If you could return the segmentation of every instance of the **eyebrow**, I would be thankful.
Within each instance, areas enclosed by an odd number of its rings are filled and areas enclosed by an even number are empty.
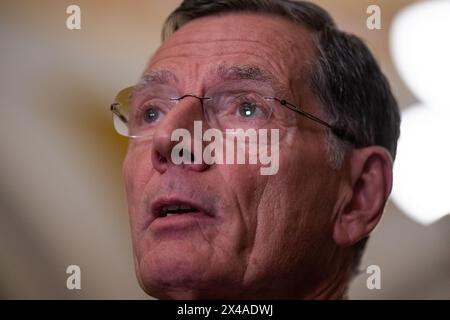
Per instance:
[[[276,92],[284,94],[287,91],[285,86],[269,72],[255,65],[228,65],[222,64],[217,67],[216,72],[220,80],[225,81],[237,81],[248,80],[261,83],[269,86],[273,88]]]
[[[224,80],[251,80],[265,82],[271,82],[271,77],[259,67],[251,65],[235,65],[229,66],[222,64],[217,69],[217,73],[220,78]]]
[[[262,83],[271,87],[278,93],[283,94],[287,92],[287,88],[280,83],[274,76],[265,70],[255,65],[249,65],[245,64],[233,65],[221,64],[209,71],[209,76],[215,77],[222,81],[241,81],[248,80]],[[132,95],[133,95],[143,90],[149,86],[156,85],[167,85],[171,83],[178,83],[178,79],[176,75],[170,71],[166,70],[149,70],[144,73],[134,88]]]
[[[134,89],[134,93],[138,92],[144,89],[149,86],[156,85],[165,85],[173,82],[177,83],[178,80],[174,73],[167,70],[149,70],[144,73],[141,77],[137,84],[136,84]]]

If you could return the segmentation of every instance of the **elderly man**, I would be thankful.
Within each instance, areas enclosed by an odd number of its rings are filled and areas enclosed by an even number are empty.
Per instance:
[[[112,107],[116,130],[131,138],[123,169],[130,219],[137,277],[142,288],[151,296],[166,299],[336,299],[345,298],[349,281],[357,268],[367,238],[381,218],[392,184],[392,169],[399,132],[399,111],[388,83],[368,49],[358,38],[338,30],[332,19],[324,10],[309,2],[280,0],[186,0],[168,17],[163,30],[163,44],[151,59],[140,83],[120,93]],[[228,129],[265,130],[278,140],[268,148],[270,152],[279,151],[277,170],[270,174],[261,174],[262,163],[231,163],[208,161],[194,150],[193,144],[184,143],[181,149],[173,133],[180,129],[202,141],[200,147],[204,149],[208,140],[193,131],[199,122],[202,130],[213,129],[224,134]],[[174,156],[179,156],[193,161],[175,161]]]

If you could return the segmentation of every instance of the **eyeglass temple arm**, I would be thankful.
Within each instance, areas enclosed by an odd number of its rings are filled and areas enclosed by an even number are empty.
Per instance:
[[[297,113],[330,129],[336,136],[353,144],[357,143],[356,142],[356,139],[350,134],[345,130],[340,128],[335,127],[315,116],[298,108],[298,107],[292,104],[285,100],[274,98],[274,100],[278,101],[281,105]]]
[[[120,120],[126,124],[128,123],[128,119],[118,110],[119,103],[113,103],[112,105],[111,103],[110,109],[112,113],[119,117]]]

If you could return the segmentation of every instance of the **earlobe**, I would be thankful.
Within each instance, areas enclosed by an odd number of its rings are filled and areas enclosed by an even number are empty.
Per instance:
[[[392,171],[393,163],[392,158],[389,153],[385,148],[377,146],[373,146],[365,148],[353,150],[349,160],[348,173],[342,189],[343,197],[335,215],[333,238],[338,245],[344,246],[348,246],[352,245],[370,234],[380,220],[387,200],[392,188]]]

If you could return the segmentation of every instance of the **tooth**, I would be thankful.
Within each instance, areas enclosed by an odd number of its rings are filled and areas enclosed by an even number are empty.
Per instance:
[[[189,205],[181,205],[180,208],[180,210],[186,210],[191,209],[191,206]]]

